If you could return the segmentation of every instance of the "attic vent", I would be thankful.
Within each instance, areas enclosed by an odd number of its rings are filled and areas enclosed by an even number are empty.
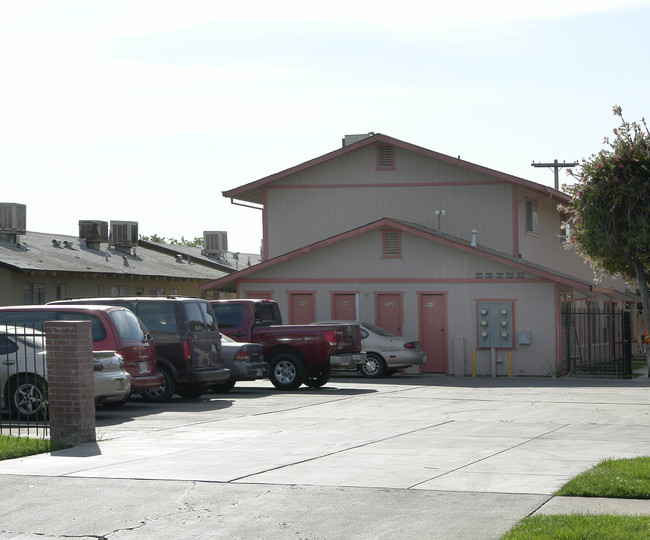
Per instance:
[[[394,169],[394,147],[390,145],[377,145],[377,169]]]
[[[223,256],[228,251],[227,240],[227,231],[204,231],[204,250],[207,255],[212,255]]]
[[[138,222],[124,221],[110,221],[110,244],[114,246],[125,247],[133,247],[137,246],[138,240]]]
[[[26,235],[26,205],[14,203],[0,203],[0,233],[19,235]]]
[[[389,230],[383,232],[383,255],[386,257],[398,257],[400,254],[400,235],[399,231]]]

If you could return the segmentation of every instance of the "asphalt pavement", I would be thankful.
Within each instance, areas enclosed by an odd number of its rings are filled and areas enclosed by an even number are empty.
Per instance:
[[[240,383],[229,394],[207,394],[197,401],[175,400],[158,406],[134,399],[122,407],[102,407],[97,410],[97,441],[50,454],[0,462],[0,539],[98,538],[103,539],[168,538],[299,539],[499,538],[522,518],[537,513],[650,513],[650,502],[552,497],[552,493],[570,479],[604,459],[650,455],[649,377],[626,380],[562,378],[477,378],[400,374],[376,381],[350,376],[335,377],[323,389],[302,388],[294,392],[279,392],[267,381]]]

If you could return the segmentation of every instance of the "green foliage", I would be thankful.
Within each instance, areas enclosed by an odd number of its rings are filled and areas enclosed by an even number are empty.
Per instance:
[[[650,457],[639,457],[629,459],[605,460],[594,467],[572,479],[553,495],[566,496],[599,497],[645,499],[650,499]]]
[[[647,539],[650,532],[650,516],[642,515],[631,516],[625,515],[596,515],[568,514],[566,515],[535,515],[519,522],[513,529],[503,536],[501,540],[531,540],[555,540],[559,539],[570,540],[596,539],[625,540]]]
[[[65,448],[63,444],[56,441],[42,439],[23,437],[16,437],[4,435],[0,435],[0,460],[10,459],[58,450]]]
[[[180,245],[194,247],[203,247],[203,237],[196,237],[192,240],[187,240],[183,235],[180,240],[172,237],[168,238],[154,234],[150,236],[139,235],[139,238],[144,241],[175,245]]]
[[[646,271],[650,266],[650,134],[644,119],[639,123],[628,123],[623,119],[621,107],[615,106],[612,112],[621,119],[621,126],[614,129],[614,140],[605,139],[606,148],[582,162],[578,169],[569,173],[579,182],[567,189],[573,198],[566,209],[573,217],[569,240],[581,254],[591,261],[595,268],[611,275],[621,274],[629,279],[635,279],[637,275],[635,263],[640,263]]]

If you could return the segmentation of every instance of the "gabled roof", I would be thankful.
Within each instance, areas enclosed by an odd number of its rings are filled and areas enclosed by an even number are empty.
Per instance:
[[[263,188],[270,183],[284,178],[295,173],[303,171],[370,145],[381,143],[389,144],[410,151],[490,176],[499,180],[516,184],[540,192],[561,202],[568,202],[571,198],[566,194],[551,187],[542,185],[528,180],[501,172],[453,157],[402,141],[380,133],[371,136],[285,170],[227,191],[221,192],[224,197],[241,200],[256,204],[263,205]]]
[[[391,218],[383,218],[376,221],[346,232],[298,249],[263,262],[250,268],[236,272],[215,280],[199,285],[199,290],[206,290],[216,288],[224,288],[233,283],[250,275],[289,261],[332,245],[374,230],[382,228],[396,229],[425,238],[434,242],[503,264],[522,271],[527,271],[545,279],[567,285],[586,292],[596,290],[592,284],[569,275],[559,273],[545,267],[525,261],[498,251],[479,246],[473,246],[466,240],[451,236],[417,224]],[[232,291],[232,286],[227,288]]]

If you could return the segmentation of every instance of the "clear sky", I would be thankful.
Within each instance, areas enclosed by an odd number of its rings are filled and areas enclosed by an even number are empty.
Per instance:
[[[579,160],[599,151],[617,123],[611,108],[620,104],[628,121],[650,115],[650,61],[647,37],[650,24],[649,0],[473,0],[329,1],[324,4],[297,0],[229,2],[214,0],[30,0],[1,2],[0,7],[0,171],[3,202],[27,204],[27,230],[77,236],[79,219],[139,221],[139,234],[192,239],[207,230],[227,230],[230,251],[260,252],[261,212],[231,205],[222,192],[280,171],[339,148],[344,135],[374,131],[546,185],[553,185],[552,170],[531,167],[531,161]],[[562,171],[561,183],[570,180]]]

